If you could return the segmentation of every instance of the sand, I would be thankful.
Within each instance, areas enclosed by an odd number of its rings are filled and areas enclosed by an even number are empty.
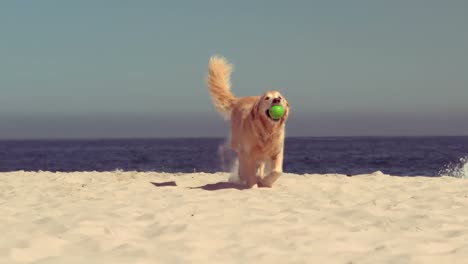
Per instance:
[[[342,175],[283,175],[272,189],[238,190],[235,185],[224,183],[230,175],[224,173],[208,174],[202,173],[182,174],[124,172],[79,172],[71,173],[25,172],[0,173],[0,263],[185,263],[412,263],[467,263],[468,256],[468,180],[449,177],[397,177],[376,173],[349,177]]]

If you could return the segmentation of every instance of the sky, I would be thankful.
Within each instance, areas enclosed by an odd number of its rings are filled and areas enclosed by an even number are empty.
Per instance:
[[[226,136],[229,125],[215,112],[208,94],[205,81],[209,56],[216,54],[223,55],[234,64],[235,70],[232,77],[233,91],[237,96],[256,95],[271,89],[282,91],[292,108],[286,131],[288,136],[383,136],[468,135],[468,1],[401,0],[387,1],[293,1],[116,1],[3,1],[0,6],[0,139],[46,138],[184,137]]]

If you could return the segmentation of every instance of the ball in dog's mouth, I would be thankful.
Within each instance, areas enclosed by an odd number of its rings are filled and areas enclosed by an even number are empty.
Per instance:
[[[285,111],[283,106],[279,105],[274,105],[269,108],[271,109],[266,110],[266,114],[271,120],[276,121],[280,120],[282,116],[283,116]]]

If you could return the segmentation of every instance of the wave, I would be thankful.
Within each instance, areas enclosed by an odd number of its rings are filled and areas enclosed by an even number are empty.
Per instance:
[[[468,156],[467,156],[463,158],[460,158],[458,162],[447,164],[441,171],[440,169],[439,175],[442,176],[450,176],[460,178],[468,178]]]

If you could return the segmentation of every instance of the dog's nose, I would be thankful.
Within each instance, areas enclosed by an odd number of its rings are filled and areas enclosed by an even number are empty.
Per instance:
[[[280,103],[281,99],[277,98],[274,98],[273,101],[273,103]]]

